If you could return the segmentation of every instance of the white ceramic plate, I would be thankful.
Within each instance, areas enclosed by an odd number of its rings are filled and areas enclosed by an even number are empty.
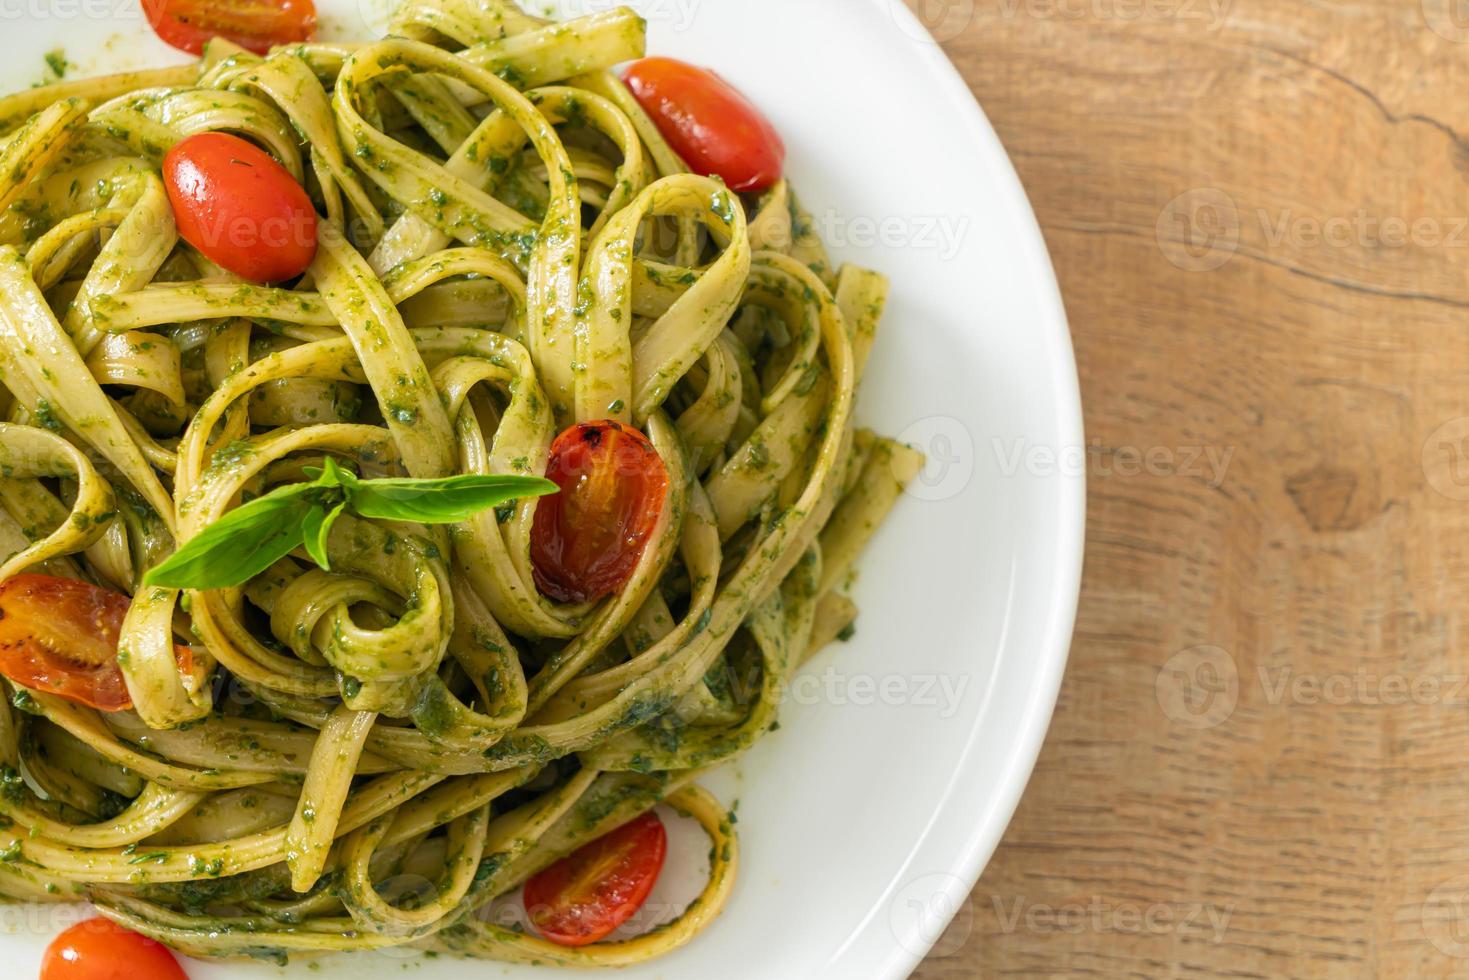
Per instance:
[[[714,66],[767,111],[789,144],[789,171],[836,257],[888,272],[895,287],[859,406],[862,422],[923,447],[934,460],[865,554],[856,593],[862,609],[855,639],[808,665],[783,710],[781,729],[758,745],[717,790],[738,801],[743,858],[739,884],[726,914],[695,942],[667,959],[619,974],[629,978],[887,978],[905,975],[921,959],[966,895],[997,843],[1029,776],[1053,707],[1072,629],[1083,542],[1082,432],[1076,376],[1064,314],[1041,235],[1005,153],[953,67],[901,0],[644,0],[632,3],[650,19],[650,50]],[[0,53],[6,91],[41,80],[44,52],[60,46],[84,73],[176,61],[177,56],[153,37],[133,0],[0,0]],[[8,977],[32,978],[45,943],[77,913],[0,908],[0,949]],[[320,0],[324,37],[367,37],[387,0]],[[338,957],[288,975],[322,977],[401,976],[407,953]],[[545,976],[550,970],[418,959],[408,974],[423,980]],[[281,977],[277,967],[189,964],[194,978]],[[935,30],[950,38],[964,27],[965,4],[952,4]],[[562,0],[563,14],[607,10],[612,0]]]

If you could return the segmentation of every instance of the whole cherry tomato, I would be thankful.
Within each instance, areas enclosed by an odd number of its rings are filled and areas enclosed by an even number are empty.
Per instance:
[[[249,280],[265,283],[298,277],[313,260],[317,246],[317,215],[305,190],[273,157],[240,137],[210,131],[183,139],[168,152],[163,163],[163,175],[180,236],[216,264]]]
[[[785,147],[776,129],[748,99],[713,72],[673,59],[653,56],[631,64],[624,75],[628,87],[668,141],[696,173],[720,176],[731,189],[740,192],[763,191],[780,180],[785,156]]]
[[[145,15],[160,38],[173,47],[198,55],[208,41],[217,36],[224,38],[259,54],[267,53],[272,46],[311,40],[316,24],[316,12],[313,0],[142,0]]]
[[[603,939],[632,917],[647,899],[662,869],[667,845],[666,831],[656,815],[649,812],[588,844],[530,878],[525,885],[524,900],[532,925],[543,938],[563,946],[583,946]]]
[[[48,948],[43,959],[39,980],[189,980],[170,951],[159,943],[100,917],[84,921],[66,930]]]
[[[121,626],[132,600],[126,595],[78,581],[37,574],[21,574],[0,583],[0,672],[19,685],[59,696],[106,712],[131,709],[130,696],[116,658]],[[189,646],[175,644],[175,656],[182,672],[191,671],[194,660]]]
[[[561,602],[587,602],[609,594],[626,584],[665,505],[669,481],[665,465],[648,439],[638,430],[611,420],[574,425],[553,441],[546,477],[558,484],[561,492],[538,501],[532,533],[531,547],[535,582],[542,593]]]

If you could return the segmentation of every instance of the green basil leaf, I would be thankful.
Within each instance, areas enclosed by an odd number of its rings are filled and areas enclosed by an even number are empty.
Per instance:
[[[344,511],[346,504],[342,502],[328,512],[322,505],[315,505],[308,513],[303,523],[303,538],[305,548],[315,562],[324,570],[331,570],[327,549],[327,542],[332,526]]]
[[[433,480],[405,479],[374,479],[345,484],[350,510],[363,517],[433,524],[457,523],[481,511],[513,500],[555,493],[560,488],[550,480],[525,476],[489,476],[467,475]]]
[[[350,468],[340,466],[335,459],[326,455],[323,459],[323,465],[319,467],[303,467],[302,472],[313,480],[316,487],[333,488],[356,485],[360,480]]]
[[[324,456],[322,467],[306,467],[303,472],[315,478],[317,486],[330,487],[354,486],[359,482],[357,475],[351,469],[340,466],[332,456]]]
[[[351,468],[338,466],[332,458],[326,457],[324,473],[328,474],[327,478],[331,479],[335,486],[347,488],[355,487],[362,482],[357,473]]]
[[[231,511],[202,531],[166,560],[149,571],[143,581],[143,585],[173,588],[204,589],[226,588],[244,583],[302,544],[303,524],[316,502],[320,489],[310,484],[296,484],[279,488]]]

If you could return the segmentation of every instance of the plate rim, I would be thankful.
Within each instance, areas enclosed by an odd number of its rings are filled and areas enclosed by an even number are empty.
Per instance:
[[[1086,537],[1086,477],[1084,468],[1077,474],[1056,474],[1058,498],[1052,560],[1054,585],[1046,611],[1045,641],[1037,652],[1030,697],[1026,703],[1000,779],[992,788],[993,805],[963,838],[943,887],[933,895],[948,902],[947,926],[969,898],[1012,821],[1036,765],[1055,710],[1070,651],[1079,603]],[[1012,161],[983,108],[950,56],[904,0],[868,0],[869,5],[885,8],[901,30],[925,49],[917,54],[950,102],[968,109],[955,123],[980,144],[996,179],[1002,183],[1021,239],[1017,241],[1042,288],[1035,297],[1043,312],[1047,347],[1052,353],[1053,406],[1058,448],[1086,446],[1078,367],[1064,300],[1040,223]],[[874,975],[882,980],[903,980],[925,961],[944,931],[935,927],[919,942],[893,942],[890,956]],[[842,972],[858,930],[828,961],[823,972],[832,976],[851,976]],[[965,768],[961,763],[946,794],[935,810],[935,820],[953,804],[951,798]],[[963,750],[963,760],[978,747],[978,725]],[[885,906],[884,897],[876,900],[869,919]]]
[[[1038,760],[1056,705],[1068,657],[1080,594],[1085,541],[1086,475],[1058,472],[1054,478],[1055,505],[1046,547],[1035,558],[1049,578],[1049,591],[1028,603],[1026,618],[1042,641],[1026,650],[1023,692],[1018,718],[999,760],[981,784],[975,775],[974,753],[985,750],[978,720],[964,740],[947,786],[934,796],[933,822],[910,842],[904,868],[910,868],[926,846],[937,852],[933,867],[947,872],[937,893],[955,913],[962,909],[1010,825]],[[868,0],[869,8],[896,26],[892,45],[912,44],[920,50],[910,52],[922,68],[913,80],[944,101],[938,110],[949,116],[955,145],[966,149],[965,160],[984,168],[1006,228],[1012,230],[1020,267],[1027,269],[1040,355],[1038,373],[1048,388],[1031,403],[1037,413],[1049,409],[1057,449],[1086,446],[1079,379],[1064,301],[1038,219],[1011,160],[982,107],[955,64],[905,0]],[[879,958],[856,953],[857,939],[876,925],[904,881],[901,871],[865,901],[863,919],[843,943],[818,954],[818,974],[832,978],[867,977],[873,980],[898,980],[909,975],[928,956],[943,931],[926,928],[922,937],[888,935]],[[957,798],[966,794],[983,798],[983,808],[966,810]],[[133,69],[133,65],[102,69],[95,63],[78,75]],[[1014,655],[1002,641],[998,650]],[[0,933],[0,950],[8,937]]]

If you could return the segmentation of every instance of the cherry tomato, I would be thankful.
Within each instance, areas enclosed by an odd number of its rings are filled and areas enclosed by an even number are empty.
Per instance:
[[[778,132],[751,102],[714,72],[669,58],[652,57],[631,64],[624,77],[628,87],[668,141],[696,173],[720,176],[731,189],[740,192],[765,190],[780,180],[786,151]]]
[[[189,980],[170,951],[159,943],[100,917],[84,921],[66,930],[50,944],[43,959],[39,980]]]
[[[525,885],[524,900],[533,926],[543,938],[563,946],[581,946],[599,941],[620,927],[643,905],[659,875],[666,855],[667,834],[659,818],[650,811],[583,847],[530,878]]]
[[[665,466],[647,437],[635,429],[610,420],[576,425],[561,433],[553,443],[546,476],[560,487],[560,492],[538,501],[532,532],[531,549],[535,581],[542,594],[561,602],[588,602],[617,591],[630,577],[665,504],[669,480]]]
[[[206,43],[217,35],[259,54],[266,54],[272,46],[310,40],[316,30],[316,12],[313,0],[143,0],[143,8],[147,19],[161,39],[172,46],[194,54],[201,54]]]
[[[0,672],[19,685],[59,696],[106,712],[131,709],[131,700],[116,656],[121,625],[132,601],[126,595],[78,581],[37,574],[21,574],[0,583]],[[192,670],[193,658],[189,646],[175,644],[175,656],[182,673]]]
[[[314,257],[317,245],[317,214],[305,190],[273,157],[240,137],[210,131],[183,139],[168,152],[163,162],[163,175],[180,236],[215,263],[251,281],[266,283],[290,279],[303,273]]]

